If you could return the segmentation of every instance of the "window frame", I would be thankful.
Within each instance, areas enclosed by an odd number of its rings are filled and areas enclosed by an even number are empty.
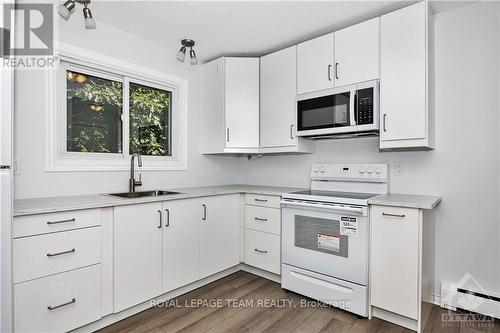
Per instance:
[[[129,84],[134,83],[171,92],[170,121],[170,146],[171,156],[158,156],[142,155],[143,163],[142,170],[187,170],[187,80],[120,60],[100,55],[78,48],[65,45],[59,45],[56,68],[46,72],[46,116],[45,167],[46,171],[114,171],[129,170],[130,166],[129,143]],[[123,88],[122,117],[122,153],[103,153],[67,152],[67,90],[66,73],[67,69],[106,79],[122,82]]]

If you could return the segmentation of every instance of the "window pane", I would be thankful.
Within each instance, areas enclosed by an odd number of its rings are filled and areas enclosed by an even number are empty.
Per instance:
[[[161,156],[171,156],[171,124],[171,92],[133,83],[130,83],[129,93],[130,105],[129,111],[130,115],[130,154],[137,153],[142,155]]]
[[[122,122],[121,118],[122,110],[122,83],[85,74],[67,70],[67,151],[72,152],[115,153],[122,153]]]

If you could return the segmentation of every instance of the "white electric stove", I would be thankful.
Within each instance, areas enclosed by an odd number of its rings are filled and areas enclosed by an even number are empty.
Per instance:
[[[362,316],[368,316],[368,268],[369,228],[368,199],[388,192],[388,166],[384,164],[318,164],[311,167],[311,190],[284,194],[282,199],[282,287]]]

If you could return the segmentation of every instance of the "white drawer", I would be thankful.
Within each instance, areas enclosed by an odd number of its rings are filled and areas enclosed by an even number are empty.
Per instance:
[[[66,332],[95,321],[101,318],[101,309],[100,264],[76,270],[18,284],[14,286],[14,332]]]
[[[101,245],[101,227],[93,227],[89,228],[30,237],[14,239],[13,244],[13,282],[17,283],[65,271],[95,264],[100,263]]]
[[[281,209],[272,208],[257,206],[245,205],[245,227],[250,229],[281,235]]]
[[[245,204],[251,205],[255,205],[259,206],[277,208],[281,208],[281,203],[280,205],[281,198],[280,196],[264,195],[250,194],[246,194],[245,197]]]
[[[280,236],[272,234],[246,229],[245,232],[245,263],[252,266],[277,274],[280,274],[280,267],[281,257],[280,248],[281,250],[280,241]]]
[[[101,225],[101,209],[93,209],[91,210],[84,210],[61,212],[57,213],[33,215],[17,217],[14,218],[13,229],[13,237],[15,238],[61,231],[70,230],[85,227]]]

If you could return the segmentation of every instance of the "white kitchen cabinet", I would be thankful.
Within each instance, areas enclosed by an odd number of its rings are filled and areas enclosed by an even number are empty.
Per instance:
[[[14,301],[14,324],[15,332],[67,332],[97,320],[101,318],[101,265],[90,266],[13,285]]]
[[[234,195],[215,196],[203,198],[198,211],[201,217],[200,232],[200,273],[202,278],[216,273],[239,264],[240,260],[239,254],[240,248],[239,232],[240,228],[239,218],[240,196],[236,194]]]
[[[377,79],[379,78],[379,18],[375,18],[370,20],[351,26],[335,32],[335,75],[335,86],[342,86]]]
[[[270,152],[312,152],[310,142],[296,136],[296,99],[297,89],[296,85],[297,79],[297,46],[293,46],[265,56],[260,58],[260,147],[261,153]]]
[[[203,132],[204,136],[203,145],[203,152],[208,154],[213,153],[249,153],[258,151],[259,145],[259,58],[244,58],[222,57],[204,65],[204,88]]]
[[[163,233],[163,292],[168,292],[197,280],[200,276],[199,269],[200,245],[200,225],[201,221],[200,208],[200,199],[187,199],[183,200],[167,201],[163,203],[164,222]]]
[[[114,212],[114,307],[115,313],[155,297],[162,293],[162,236],[163,232],[162,217],[162,203],[149,203],[145,204],[115,207]]]
[[[433,211],[413,208],[372,205],[370,209],[371,236],[370,245],[370,297],[373,316],[401,325],[419,332],[425,327],[426,322],[429,317],[434,299],[435,259],[435,219]]]
[[[428,5],[426,0],[410,6],[381,16],[380,23],[380,143],[380,149],[414,148],[432,149],[434,144],[434,120],[428,104]]]
[[[296,45],[265,56],[261,58],[260,77],[261,100],[260,135],[260,147],[271,147],[292,146],[297,144],[297,137],[295,136],[296,126],[296,60],[297,56],[296,51]]]
[[[252,266],[268,271],[275,274],[280,275],[281,269],[281,248],[280,235],[271,234],[250,229],[245,229],[245,263]]]
[[[334,32],[302,43],[297,45],[297,93],[302,94],[326,89],[334,87]]]
[[[417,316],[418,301],[419,237],[419,218],[417,209],[373,206],[371,214],[372,233],[371,250],[372,265],[371,272],[371,299],[372,305],[397,313],[416,320]],[[397,267],[397,274],[393,271]]]

